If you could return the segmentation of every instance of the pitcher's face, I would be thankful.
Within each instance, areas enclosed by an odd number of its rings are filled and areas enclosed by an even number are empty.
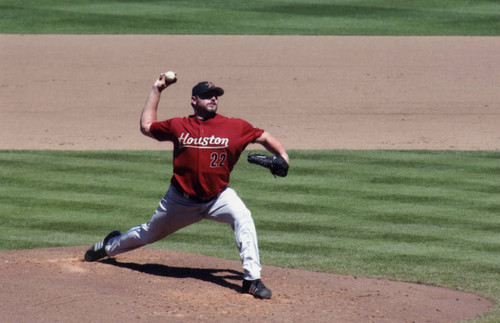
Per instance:
[[[206,119],[212,117],[216,114],[218,106],[218,96],[213,92],[209,92],[196,96],[192,96],[192,105],[195,111],[195,115],[203,119]]]

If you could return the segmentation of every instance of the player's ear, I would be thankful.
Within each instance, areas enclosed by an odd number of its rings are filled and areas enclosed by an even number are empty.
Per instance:
[[[196,96],[192,96],[191,99],[191,106],[194,108],[196,105]]]

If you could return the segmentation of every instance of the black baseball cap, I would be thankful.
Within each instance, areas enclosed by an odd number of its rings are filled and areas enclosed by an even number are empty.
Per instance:
[[[203,81],[194,86],[192,90],[192,96],[197,96],[210,92],[215,92],[217,96],[221,96],[224,94],[224,90],[220,87],[216,87],[212,82]]]

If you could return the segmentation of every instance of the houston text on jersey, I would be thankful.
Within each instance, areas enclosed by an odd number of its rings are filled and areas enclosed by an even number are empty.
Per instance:
[[[191,137],[190,133],[182,133],[178,140],[181,148],[186,147],[202,149],[218,149],[227,148],[229,143],[229,138],[225,138],[217,137],[213,135],[209,137],[199,137],[197,138]]]

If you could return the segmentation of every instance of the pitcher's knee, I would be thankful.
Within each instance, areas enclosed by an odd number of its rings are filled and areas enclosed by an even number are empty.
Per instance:
[[[234,217],[236,223],[237,222],[252,221],[253,223],[252,215],[250,210],[246,208],[245,208],[238,210]]]
[[[250,212],[245,212],[247,213],[242,213],[237,216],[234,217],[234,229],[237,230],[241,230],[244,228],[250,228],[254,229],[254,222]]]

